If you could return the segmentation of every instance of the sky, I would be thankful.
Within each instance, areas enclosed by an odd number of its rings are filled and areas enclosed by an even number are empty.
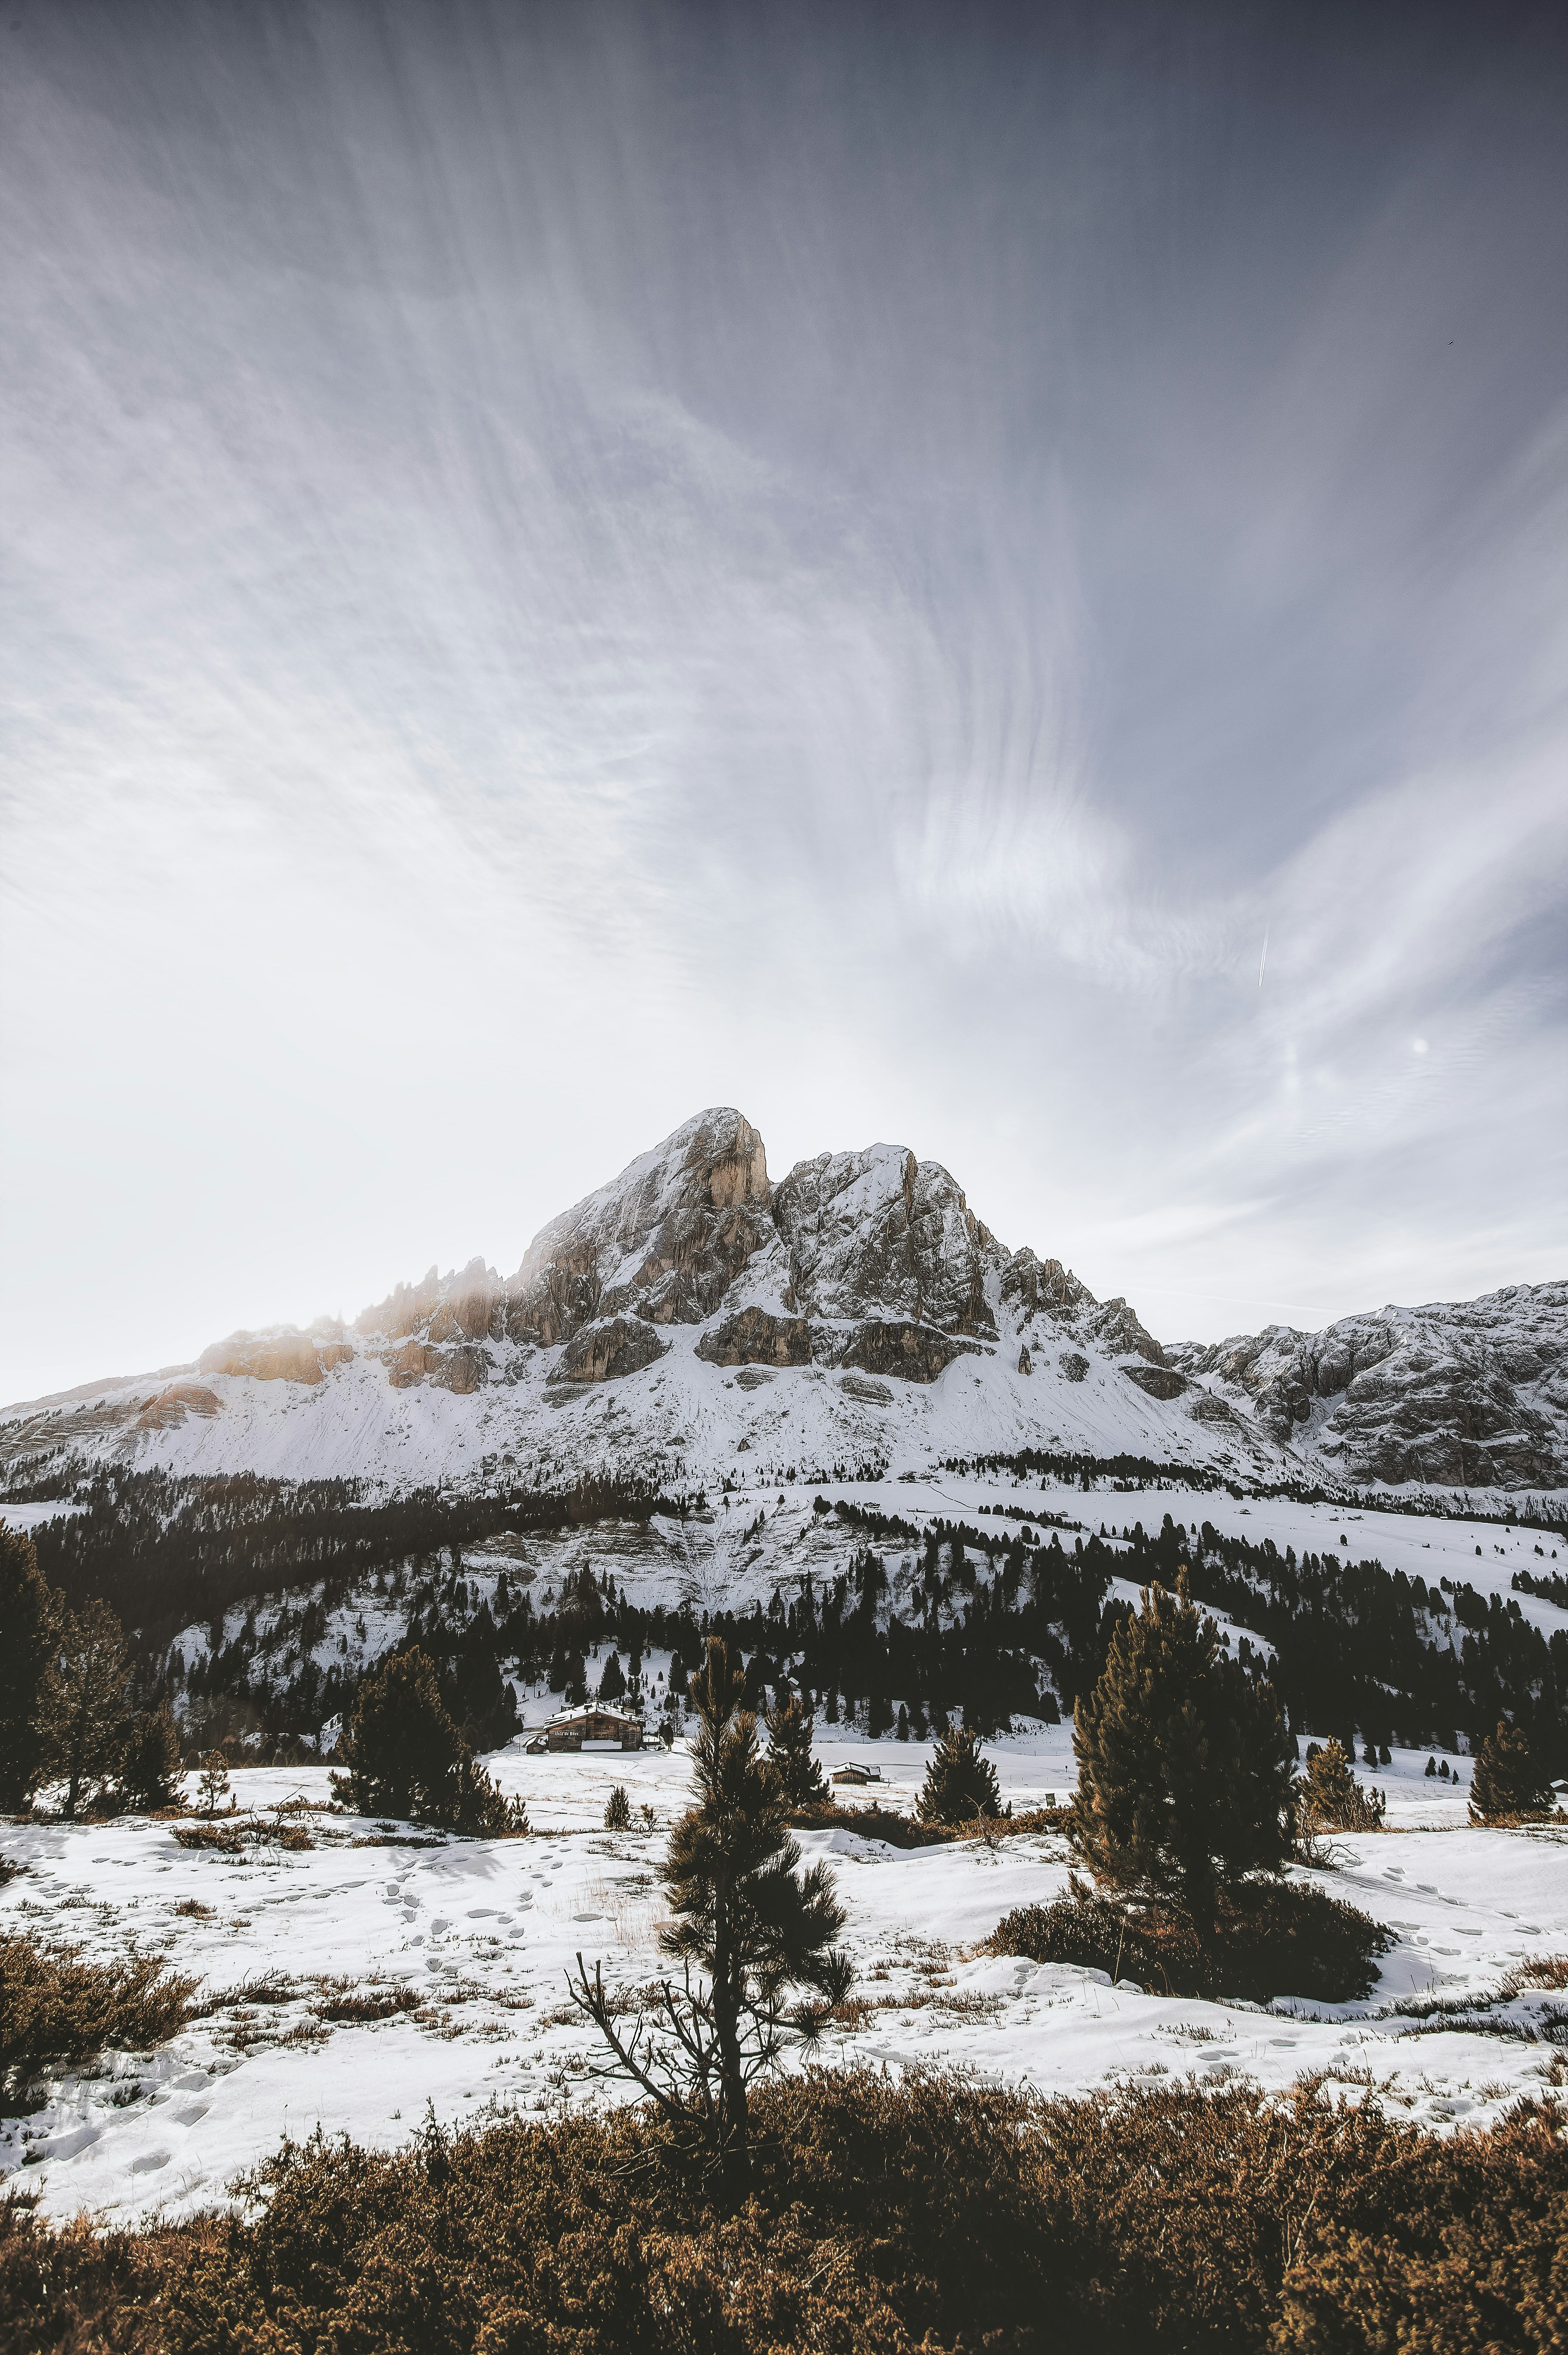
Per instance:
[[[0,14],[0,1399],[186,1360],[234,1327],[347,1314],[432,1264],[516,1266],[537,1227],[706,1104],[736,1103],[762,1131],[775,1177],[807,1155],[888,1139],[946,1164],[1001,1240],[1060,1257],[1171,1341],[1568,1276],[1568,30],[1552,8],[771,5],[9,1]]]

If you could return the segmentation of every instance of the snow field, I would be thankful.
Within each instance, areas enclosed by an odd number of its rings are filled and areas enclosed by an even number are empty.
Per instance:
[[[167,1821],[11,1826],[0,1837],[5,1855],[27,1868],[0,1891],[3,1927],[103,1960],[155,1950],[194,1977],[215,2008],[155,2056],[106,2055],[102,2073],[59,2078],[40,2111],[0,2128],[0,2167],[18,2169],[57,2218],[87,2207],[121,2224],[212,2205],[286,2134],[347,2133],[370,2147],[397,2146],[425,2114],[461,2126],[495,2103],[542,2116],[567,2104],[626,2098],[624,2087],[597,2076],[597,2041],[566,2004],[565,1977],[578,1950],[629,1987],[656,1970],[661,1836],[688,1801],[689,1767],[683,1751],[527,1757],[517,1743],[486,1762],[504,1787],[527,1796],[536,1837],[520,1840],[357,1846],[379,1828],[356,1817],[302,1816],[319,1845],[305,1853],[247,1845],[237,1857],[180,1848]],[[803,1851],[832,1863],[865,2011],[822,2050],[828,2065],[952,2066],[1052,2092],[1083,2092],[1117,2078],[1243,2076],[1276,2090],[1309,2070],[1379,2087],[1414,2119],[1435,2126],[1484,2122],[1563,2071],[1562,2054],[1540,2032],[1563,1998],[1525,1993],[1505,2015],[1535,2041],[1393,2013],[1400,1998],[1485,1998],[1526,1956],[1568,1952],[1568,1831],[1477,1831],[1464,1825],[1464,1797],[1422,1778],[1424,1759],[1405,1752],[1376,1778],[1390,1789],[1392,1831],[1336,1841],[1336,1868],[1319,1880],[1396,1931],[1374,1998],[1360,2007],[1278,2003],[1271,2009],[1153,1997],[1084,1971],[971,1953],[1004,1913],[1065,1890],[1068,1851],[1054,1836],[901,1851],[840,1828],[800,1835]],[[1061,1727],[993,1746],[1003,1794],[1019,1810],[1072,1788],[1070,1738]],[[848,1738],[818,1745],[826,1768],[850,1757],[881,1766],[883,1803],[912,1806],[930,1745]],[[242,1812],[326,1795],[325,1770],[239,1770],[232,1778]],[[332,1995],[405,1991],[419,2009],[373,2022],[332,2024],[317,2015]],[[613,1837],[601,1828],[613,1784],[628,1788],[635,1829]]]

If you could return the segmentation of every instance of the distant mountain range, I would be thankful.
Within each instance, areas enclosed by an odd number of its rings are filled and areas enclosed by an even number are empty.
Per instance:
[[[0,1413],[0,1459],[12,1481],[56,1465],[126,1461],[175,1473],[368,1477],[397,1489],[500,1478],[553,1486],[603,1475],[690,1484],[874,1470],[923,1476],[946,1459],[1026,1450],[1207,1466],[1245,1485],[1287,1480],[1535,1491],[1568,1487],[1568,1283],[1513,1286],[1468,1304],[1381,1309],[1308,1335],[1283,1327],[1211,1345],[1157,1343],[1123,1298],[1100,1303],[1061,1261],[1000,1244],[944,1167],[891,1145],[816,1156],[772,1181],[761,1135],[737,1110],[705,1111],[542,1230],[508,1279],[483,1263],[400,1288],[353,1323],[236,1332],[188,1367],[90,1384]]]

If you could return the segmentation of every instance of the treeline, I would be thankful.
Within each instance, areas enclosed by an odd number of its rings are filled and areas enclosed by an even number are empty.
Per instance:
[[[1294,1479],[1243,1484],[1211,1466],[1165,1462],[1125,1454],[1108,1456],[1028,1448],[1014,1452],[944,1459],[942,1468],[962,1476],[1008,1475],[1014,1478],[1060,1482],[1090,1492],[1102,1483],[1118,1492],[1172,1487],[1210,1493],[1223,1491],[1238,1500],[1244,1497],[1438,1518],[1460,1518],[1488,1525],[1536,1529],[1568,1540],[1568,1521],[1560,1504],[1541,1497],[1520,1495],[1504,1511],[1473,1505],[1467,1491],[1447,1491],[1448,1501],[1441,1502],[1424,1491],[1409,1496],[1335,1487]]]
[[[368,1498],[363,1482],[341,1479],[292,1483],[245,1475],[201,1478],[110,1468],[74,1491],[80,1510],[42,1524],[34,1533],[40,1570],[72,1603],[100,1596],[153,1642],[194,1621],[210,1622],[239,1603],[277,1590],[322,1581],[340,1593],[397,1563],[509,1531],[538,1534],[606,1518],[646,1518],[655,1512],[679,1512],[681,1506],[638,1484],[592,1483],[559,1493],[515,1492],[473,1497],[428,1487],[394,1499]]]
[[[1525,1730],[1553,1777],[1568,1771],[1568,1626],[1547,1637],[1524,1618],[1516,1601],[1441,1580],[1435,1586],[1371,1560],[1342,1562],[1332,1553],[1297,1558],[1293,1549],[1222,1535],[1207,1523],[1189,1532],[1166,1516],[1159,1533],[1133,1529],[1123,1574],[1173,1583],[1180,1563],[1189,1564],[1194,1594],[1268,1641],[1277,1654],[1275,1679],[1294,1724],[1334,1732],[1349,1746],[1358,1732],[1363,1744],[1456,1747],[1461,1732],[1476,1746],[1504,1716]]]

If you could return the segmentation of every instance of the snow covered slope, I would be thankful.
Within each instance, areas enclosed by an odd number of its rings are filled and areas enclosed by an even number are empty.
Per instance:
[[[1258,1339],[1166,1352],[1123,1299],[1100,1304],[1060,1261],[1007,1248],[976,1219],[949,1172],[898,1146],[823,1155],[771,1181],[762,1137],[737,1110],[707,1110],[544,1229],[507,1279],[483,1263],[400,1288],[353,1323],[232,1334],[187,1368],[84,1388],[0,1415],[0,1464],[125,1461],[174,1473],[368,1477],[400,1488],[439,1481],[567,1484],[591,1475],[689,1485],[861,1470],[922,1474],[948,1457],[1034,1447],[1208,1466],[1246,1485],[1305,1475],[1538,1488],[1568,1481],[1568,1285],[1521,1288],[1466,1308],[1383,1312],[1309,1338],[1276,1327]]]

